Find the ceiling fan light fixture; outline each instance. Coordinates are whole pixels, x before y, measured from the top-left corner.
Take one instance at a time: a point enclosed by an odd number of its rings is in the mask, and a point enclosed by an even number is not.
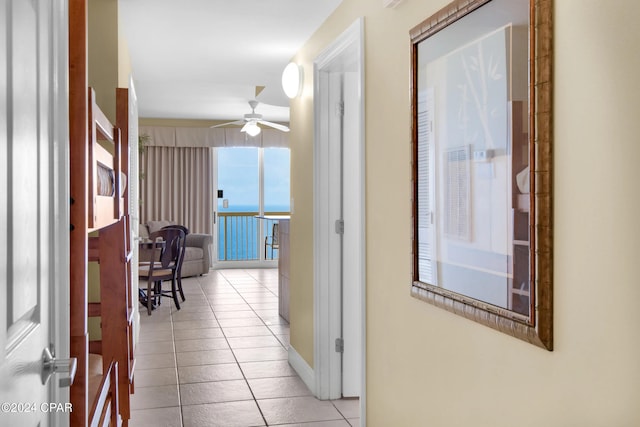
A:
[[[291,61],[285,68],[282,75],[282,86],[284,91],[287,96],[291,99],[298,97],[302,93],[303,79],[303,68],[297,64]]]
[[[225,127],[229,125],[243,125],[239,132],[245,132],[254,137],[261,133],[261,128],[257,125],[259,124],[284,132],[289,132],[289,127],[285,125],[264,120],[262,114],[255,113],[255,109],[258,105],[258,101],[252,100],[248,102],[252,110],[251,114],[244,114],[244,118],[242,120],[214,125],[209,127],[212,128]]]
[[[246,133],[252,137],[254,137],[260,134],[261,130],[261,128],[254,122],[250,122],[245,125],[243,129]]]

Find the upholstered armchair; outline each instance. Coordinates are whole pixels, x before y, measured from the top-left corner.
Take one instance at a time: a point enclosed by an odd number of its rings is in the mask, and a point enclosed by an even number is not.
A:
[[[211,234],[189,233],[186,237],[186,247],[185,254],[182,266],[182,277],[187,277],[207,274],[211,265],[210,248],[213,241]],[[149,221],[145,224],[140,224],[139,233],[140,238],[147,239],[150,233],[158,230],[168,225],[176,225],[175,221]]]

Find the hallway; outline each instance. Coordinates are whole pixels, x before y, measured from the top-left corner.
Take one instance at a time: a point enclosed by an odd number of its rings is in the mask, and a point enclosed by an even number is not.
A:
[[[176,311],[169,299],[164,299],[162,305],[149,317],[141,307],[141,327],[139,344],[136,350],[136,372],[135,393],[132,397],[132,427],[149,426],[193,427],[198,426],[242,427],[259,426],[347,427],[359,425],[359,400],[318,401],[287,362],[289,326],[278,314],[278,269],[229,269],[211,271],[207,276],[183,279],[183,286],[186,298],[180,311]]]

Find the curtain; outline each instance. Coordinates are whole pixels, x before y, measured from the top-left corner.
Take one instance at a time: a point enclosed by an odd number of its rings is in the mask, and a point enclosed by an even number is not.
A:
[[[140,135],[149,135],[149,140],[148,145],[155,146],[180,147],[236,147],[240,146],[265,147],[289,147],[289,134],[285,132],[269,128],[263,128],[259,135],[252,137],[240,131],[241,127],[225,128],[200,128],[178,127],[148,126],[140,126]]]
[[[140,204],[141,224],[151,220],[165,220],[174,221],[189,228],[190,232],[212,234],[212,191],[211,148],[205,147],[178,147],[149,145],[142,151],[140,162],[141,183],[140,188],[141,199]]]

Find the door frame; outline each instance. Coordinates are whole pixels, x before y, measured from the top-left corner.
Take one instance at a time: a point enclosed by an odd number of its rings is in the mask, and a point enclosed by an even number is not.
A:
[[[364,94],[364,18],[359,18],[314,59],[314,118],[315,124],[314,149],[314,346],[315,395],[321,399],[337,399],[341,397],[342,370],[340,353],[335,351],[335,340],[342,337],[341,289],[341,260],[339,255],[341,243],[335,229],[335,220],[340,219],[341,180],[336,178],[331,162],[340,150],[340,140],[331,136],[339,122],[331,119],[336,113],[330,102],[329,86],[332,72],[340,73],[346,66],[355,64],[359,77],[357,82],[359,97],[356,101],[360,120],[357,140],[358,148],[358,172],[356,177],[360,198],[345,200],[358,214],[359,220],[357,238],[362,249],[355,257],[359,266],[360,275],[357,285],[360,291],[360,311],[361,381],[361,422],[364,426],[366,354],[365,326],[365,177]]]
[[[70,236],[68,231],[70,222],[70,187],[68,73],[68,0],[52,1],[52,43],[53,79],[51,112],[53,125],[52,133],[55,139],[52,149],[54,182],[51,184],[53,189],[52,200],[53,207],[52,222],[55,229],[50,249],[54,254],[54,265],[51,273],[52,279],[50,302],[51,342],[55,345],[57,359],[70,359],[70,313],[68,309],[70,302]],[[60,388],[55,376],[49,383],[52,402],[70,402],[70,387]],[[62,412],[50,413],[49,422],[53,425],[65,426],[69,424],[69,414]]]

